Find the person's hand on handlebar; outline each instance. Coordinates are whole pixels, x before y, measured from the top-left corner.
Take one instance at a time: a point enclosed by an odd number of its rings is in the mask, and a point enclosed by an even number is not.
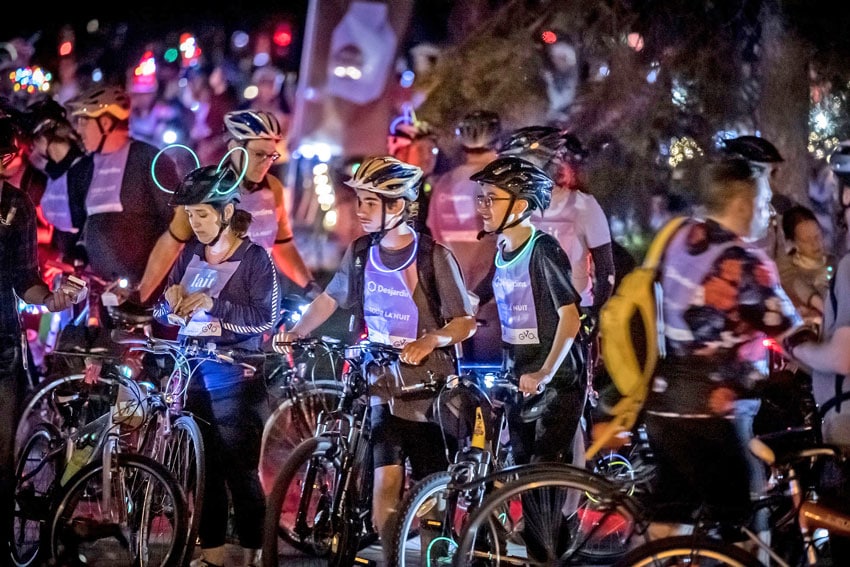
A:
[[[530,395],[534,395],[542,392],[547,384],[552,380],[553,376],[548,372],[542,369],[538,370],[538,371],[521,375],[519,381],[519,389],[523,394]]]
[[[282,354],[291,354],[292,350],[290,344],[291,343],[303,338],[303,337],[298,334],[288,331],[284,329],[274,335],[272,342],[272,347],[275,352]]]
[[[430,354],[434,351],[437,346],[437,337],[427,333],[418,339],[408,343],[403,347],[399,356],[400,363],[413,365],[418,365]]]

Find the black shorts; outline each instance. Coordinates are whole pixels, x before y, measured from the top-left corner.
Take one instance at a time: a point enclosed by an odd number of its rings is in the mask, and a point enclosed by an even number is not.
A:
[[[438,425],[431,423],[405,420],[392,415],[388,405],[382,404],[371,407],[371,439],[373,454],[373,464],[375,468],[393,465],[403,465],[407,458],[410,463],[412,479],[418,480],[432,473],[447,470],[450,458],[454,458],[456,444],[450,436],[446,436],[445,441]],[[445,445],[448,444],[448,458]]]

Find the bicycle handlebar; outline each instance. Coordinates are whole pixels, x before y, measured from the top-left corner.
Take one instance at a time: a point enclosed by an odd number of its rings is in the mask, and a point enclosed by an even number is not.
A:
[[[168,354],[175,353],[184,358],[203,357],[211,357],[221,362],[239,365],[256,373],[257,367],[241,361],[236,357],[217,351],[213,342],[202,347],[196,344],[184,344],[176,341],[151,337],[142,337],[136,334],[118,330],[112,330],[111,335],[112,340],[119,344],[130,345],[132,351],[142,351],[154,354]]]

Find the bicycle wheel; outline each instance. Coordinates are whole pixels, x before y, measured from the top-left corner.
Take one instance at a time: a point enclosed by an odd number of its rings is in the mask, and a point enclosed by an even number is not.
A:
[[[38,389],[29,394],[18,421],[15,434],[16,450],[16,455],[38,423],[50,423],[61,429],[64,419],[71,416],[62,414],[60,409],[54,404],[53,394],[60,392],[66,397],[70,397],[80,392],[84,383],[85,374],[74,374],[54,379],[41,385]],[[76,407],[69,405],[65,412],[84,412],[85,415],[78,415],[74,416],[80,427],[92,419],[99,417],[109,411],[112,398],[108,392],[117,383],[109,378],[101,378],[97,384],[85,384],[87,402],[84,407]]]
[[[39,557],[40,545],[45,525],[49,519],[51,503],[57,480],[62,476],[64,454],[63,450],[64,442],[58,429],[49,423],[37,425],[28,440],[24,444],[17,462],[15,479],[14,506],[10,544],[12,560],[19,567],[25,567],[35,563]]]
[[[453,534],[448,534],[444,531],[449,528],[446,524],[447,503],[450,497],[447,487],[451,481],[451,475],[444,470],[430,475],[413,485],[402,500],[390,540],[390,564],[404,567],[437,565],[437,559],[450,556],[456,545]]]
[[[185,499],[179,486],[164,466],[145,456],[132,454],[118,454],[113,456],[110,469],[106,475],[101,460],[87,464],[67,484],[58,500],[50,527],[49,538],[51,560],[59,564],[107,564],[111,567],[127,566],[176,567],[181,563],[188,530],[188,521]],[[103,504],[107,493],[110,504],[108,508]]]
[[[738,567],[761,567],[761,563],[754,556],[737,546],[702,536],[677,536],[655,540],[642,545],[631,551],[616,563],[616,567],[672,566],[689,565],[703,567],[717,567],[721,566]]]
[[[259,468],[261,483],[267,496],[271,490],[274,480],[281,468],[288,460],[294,449],[303,441],[315,435],[319,413],[336,409],[343,394],[343,385],[339,382],[328,380],[321,380],[313,382],[308,382],[302,387],[283,400],[267,420],[264,427]]]
[[[198,424],[192,416],[180,416],[174,423],[170,436],[164,439],[156,461],[162,463],[169,471],[182,489],[187,502],[188,528],[184,558],[191,558],[197,537],[201,518],[205,480],[204,444]]]
[[[519,480],[508,483],[489,494],[478,508],[470,515],[454,556],[454,565],[564,565],[577,560],[585,561],[580,552],[588,546],[599,547],[599,538],[610,538],[619,542],[620,557],[625,551],[625,544],[634,530],[637,505],[615,485],[591,474],[575,470],[563,470],[552,472],[529,474]],[[609,563],[616,558],[609,557]]]
[[[315,437],[304,441],[296,447],[278,475],[267,500],[264,528],[264,540],[263,563],[265,567],[278,566],[278,538],[282,539],[297,550],[318,557],[323,557],[329,554],[333,532],[331,513],[341,474],[339,468],[340,448],[335,441],[325,437]]]

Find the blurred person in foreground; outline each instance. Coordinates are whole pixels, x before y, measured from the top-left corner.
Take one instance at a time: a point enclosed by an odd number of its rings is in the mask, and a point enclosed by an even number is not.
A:
[[[14,436],[27,385],[22,348],[20,319],[17,309],[19,299],[30,304],[43,305],[51,312],[61,311],[83,300],[87,293],[86,288],[66,282],[54,291],[41,279],[37,254],[35,207],[27,195],[4,180],[0,180],[0,523],[0,542],[0,565],[11,565],[7,539],[12,532],[14,477]],[[13,124],[8,117],[0,119],[0,174],[4,171],[6,165],[18,152]]]

